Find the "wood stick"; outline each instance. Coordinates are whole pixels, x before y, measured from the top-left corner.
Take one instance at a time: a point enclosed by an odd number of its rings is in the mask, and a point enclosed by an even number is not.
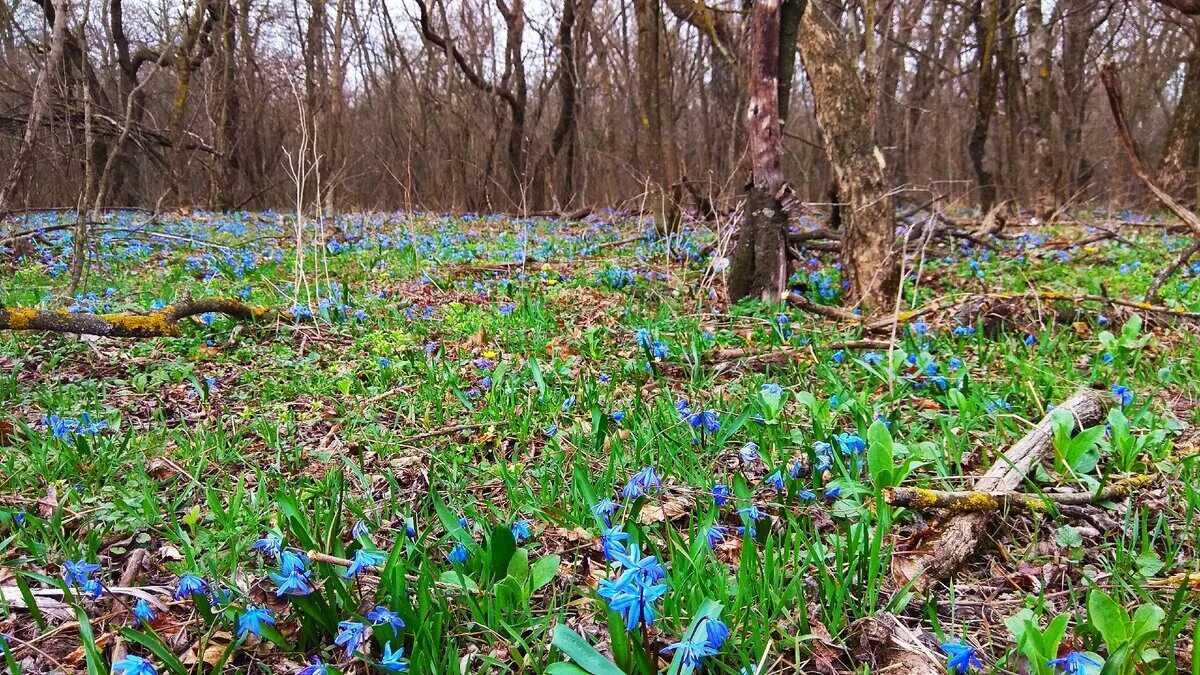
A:
[[[148,313],[110,314],[71,313],[63,310],[54,311],[23,307],[0,308],[0,329],[39,331],[129,338],[178,337],[183,333],[177,322],[185,318],[206,313],[220,313],[247,321],[260,321],[275,317],[291,317],[291,312],[276,312],[263,307],[247,305],[237,300],[228,298],[213,298],[195,299],[185,298],[160,310]]]
[[[933,584],[954,574],[959,568],[976,550],[994,516],[996,511],[975,511],[957,515],[948,521],[930,548],[929,552],[902,566],[902,573],[915,582],[913,587],[920,592],[927,591]],[[1028,473],[1052,449],[1054,434],[1054,420],[1048,413],[1030,432],[1005,452],[975,484],[974,490],[987,493],[999,493],[1012,492],[1021,485]],[[1074,421],[1072,432],[1077,432],[1102,422],[1113,398],[1106,392],[1083,388],[1055,409],[1069,412]]]
[[[1005,511],[1011,509],[1020,509],[1032,511],[1045,511],[1056,505],[1066,505],[1081,506],[1122,499],[1135,490],[1146,487],[1153,483],[1153,475],[1137,475],[1109,484],[1098,492],[1032,494],[1020,492],[952,491],[944,491],[915,488],[892,488],[884,491],[884,499],[889,505],[906,507],[922,511],[942,509],[957,513]]]

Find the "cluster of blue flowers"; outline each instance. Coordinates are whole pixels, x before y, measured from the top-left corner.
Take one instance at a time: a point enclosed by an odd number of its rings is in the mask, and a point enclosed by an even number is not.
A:
[[[109,428],[108,422],[102,419],[94,421],[88,413],[82,413],[78,419],[61,417],[55,414],[47,415],[43,421],[47,429],[55,439],[68,440],[75,434],[95,435],[101,431]]]

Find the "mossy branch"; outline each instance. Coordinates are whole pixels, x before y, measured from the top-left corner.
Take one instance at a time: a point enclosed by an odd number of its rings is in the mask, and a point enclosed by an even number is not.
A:
[[[63,310],[44,310],[26,307],[0,308],[0,330],[38,331],[128,338],[179,337],[182,333],[179,320],[206,313],[219,313],[245,321],[260,321],[286,314],[258,306],[251,306],[231,298],[213,298],[195,299],[185,298],[179,302],[149,313],[105,314],[73,313]]]
[[[884,499],[889,505],[906,507],[922,511],[938,509],[959,513],[974,512],[991,512],[1015,509],[1034,511],[1045,511],[1055,506],[1082,506],[1123,499],[1134,491],[1153,484],[1153,477],[1148,475],[1137,475],[1113,483],[1095,493],[1035,494],[1015,492],[959,491],[941,491],[917,488],[895,488],[884,491]]]

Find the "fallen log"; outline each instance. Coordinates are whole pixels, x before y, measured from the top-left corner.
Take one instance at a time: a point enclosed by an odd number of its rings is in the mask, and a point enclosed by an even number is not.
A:
[[[247,305],[237,300],[228,298],[216,298],[192,299],[187,298],[149,313],[105,314],[73,313],[63,310],[55,311],[24,307],[0,307],[0,330],[37,331],[128,338],[173,337],[183,336],[178,321],[193,316],[209,313],[223,314],[247,321],[261,321],[278,316],[284,318],[290,317],[290,312],[277,312],[263,307]]]
[[[960,567],[978,548],[997,512],[993,510],[968,512],[956,515],[947,522],[926,553],[913,560],[898,565],[897,569],[918,592],[927,591],[933,584],[954,574]],[[1054,420],[1048,413],[1030,432],[994,461],[990,469],[976,482],[974,489],[979,492],[990,493],[1012,492],[1021,485],[1030,471],[1052,449],[1054,434]],[[1074,421],[1072,434],[1102,422],[1113,399],[1106,391],[1083,388],[1056,408],[1069,413]]]
[[[1135,490],[1146,487],[1153,483],[1153,475],[1137,475],[1109,484],[1097,492],[1035,494],[1019,492],[959,491],[944,491],[915,488],[892,488],[884,491],[884,501],[893,506],[900,506],[922,511],[945,510],[955,513],[986,512],[1001,512],[1011,509],[1020,509],[1030,511],[1045,511],[1057,505],[1083,506],[1122,499],[1128,496]]]

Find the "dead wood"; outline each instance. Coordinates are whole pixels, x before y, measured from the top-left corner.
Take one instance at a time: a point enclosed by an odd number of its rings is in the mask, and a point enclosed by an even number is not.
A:
[[[237,300],[225,298],[186,299],[150,313],[108,314],[73,313],[63,310],[53,311],[24,307],[0,308],[0,330],[21,330],[131,338],[178,337],[183,334],[178,322],[189,317],[207,313],[223,314],[245,321],[264,321],[275,317],[290,318],[290,312],[277,312],[263,307],[247,305]]]
[[[986,534],[996,512],[992,511],[974,511],[954,516],[945,525],[926,553],[902,566],[902,575],[913,581],[915,590],[926,592],[933,584],[954,574],[968,558],[974,554]],[[1048,413],[1030,432],[994,461],[991,467],[975,484],[975,490],[986,493],[1002,493],[1011,492],[1021,485],[1030,471],[1051,449],[1054,436],[1054,419]],[[1055,409],[1068,412],[1074,420],[1072,434],[1102,422],[1113,399],[1106,392],[1083,388]]]
[[[884,492],[884,499],[891,506],[901,506],[922,511],[940,509],[958,513],[981,512],[1001,512],[1011,509],[1019,509],[1031,511],[1044,511],[1056,506],[1081,506],[1098,504],[1125,498],[1135,490],[1147,487],[1153,483],[1153,476],[1138,475],[1109,484],[1097,492],[1031,494],[1020,492],[958,491],[943,491],[915,488],[892,488]]]

